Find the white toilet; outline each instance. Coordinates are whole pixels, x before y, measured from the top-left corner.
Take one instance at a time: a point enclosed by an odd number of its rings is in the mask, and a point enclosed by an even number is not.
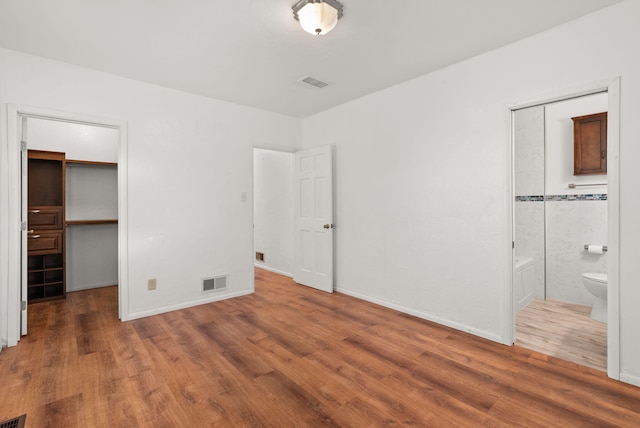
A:
[[[593,305],[590,317],[594,320],[604,323],[607,323],[607,273],[584,273],[582,276],[582,281],[586,288],[596,299]]]

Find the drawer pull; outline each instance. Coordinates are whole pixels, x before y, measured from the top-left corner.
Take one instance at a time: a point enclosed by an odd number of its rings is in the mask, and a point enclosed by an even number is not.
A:
[[[28,234],[30,235],[34,233],[34,230],[28,230],[27,233]]]
[[[30,212],[28,213],[32,214],[36,214],[40,213],[40,210],[34,209],[36,210],[30,210]]]
[[[28,238],[33,239],[41,238],[40,237],[40,235],[28,235]]]

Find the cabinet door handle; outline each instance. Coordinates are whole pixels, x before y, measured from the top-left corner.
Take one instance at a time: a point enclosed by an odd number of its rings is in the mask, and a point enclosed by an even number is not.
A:
[[[32,210],[30,210],[29,213],[32,214],[36,214],[40,213],[40,210],[36,209]]]
[[[27,233],[28,234],[30,235],[34,233],[34,230],[28,230]]]
[[[40,235],[28,235],[28,238],[33,239],[41,238],[40,237]]]

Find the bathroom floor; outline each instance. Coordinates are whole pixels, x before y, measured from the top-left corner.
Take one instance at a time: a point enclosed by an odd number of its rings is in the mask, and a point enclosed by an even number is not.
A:
[[[607,329],[605,324],[594,321],[589,317],[591,307],[551,300],[544,300],[534,299],[516,315],[516,345],[539,352],[600,370],[606,371],[607,349]]]

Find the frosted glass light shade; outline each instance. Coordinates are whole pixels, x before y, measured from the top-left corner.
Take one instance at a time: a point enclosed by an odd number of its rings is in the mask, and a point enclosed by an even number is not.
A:
[[[310,34],[319,35],[324,35],[333,29],[342,15],[342,5],[334,0],[301,0],[293,6],[294,14],[295,18],[299,21],[302,28]]]

